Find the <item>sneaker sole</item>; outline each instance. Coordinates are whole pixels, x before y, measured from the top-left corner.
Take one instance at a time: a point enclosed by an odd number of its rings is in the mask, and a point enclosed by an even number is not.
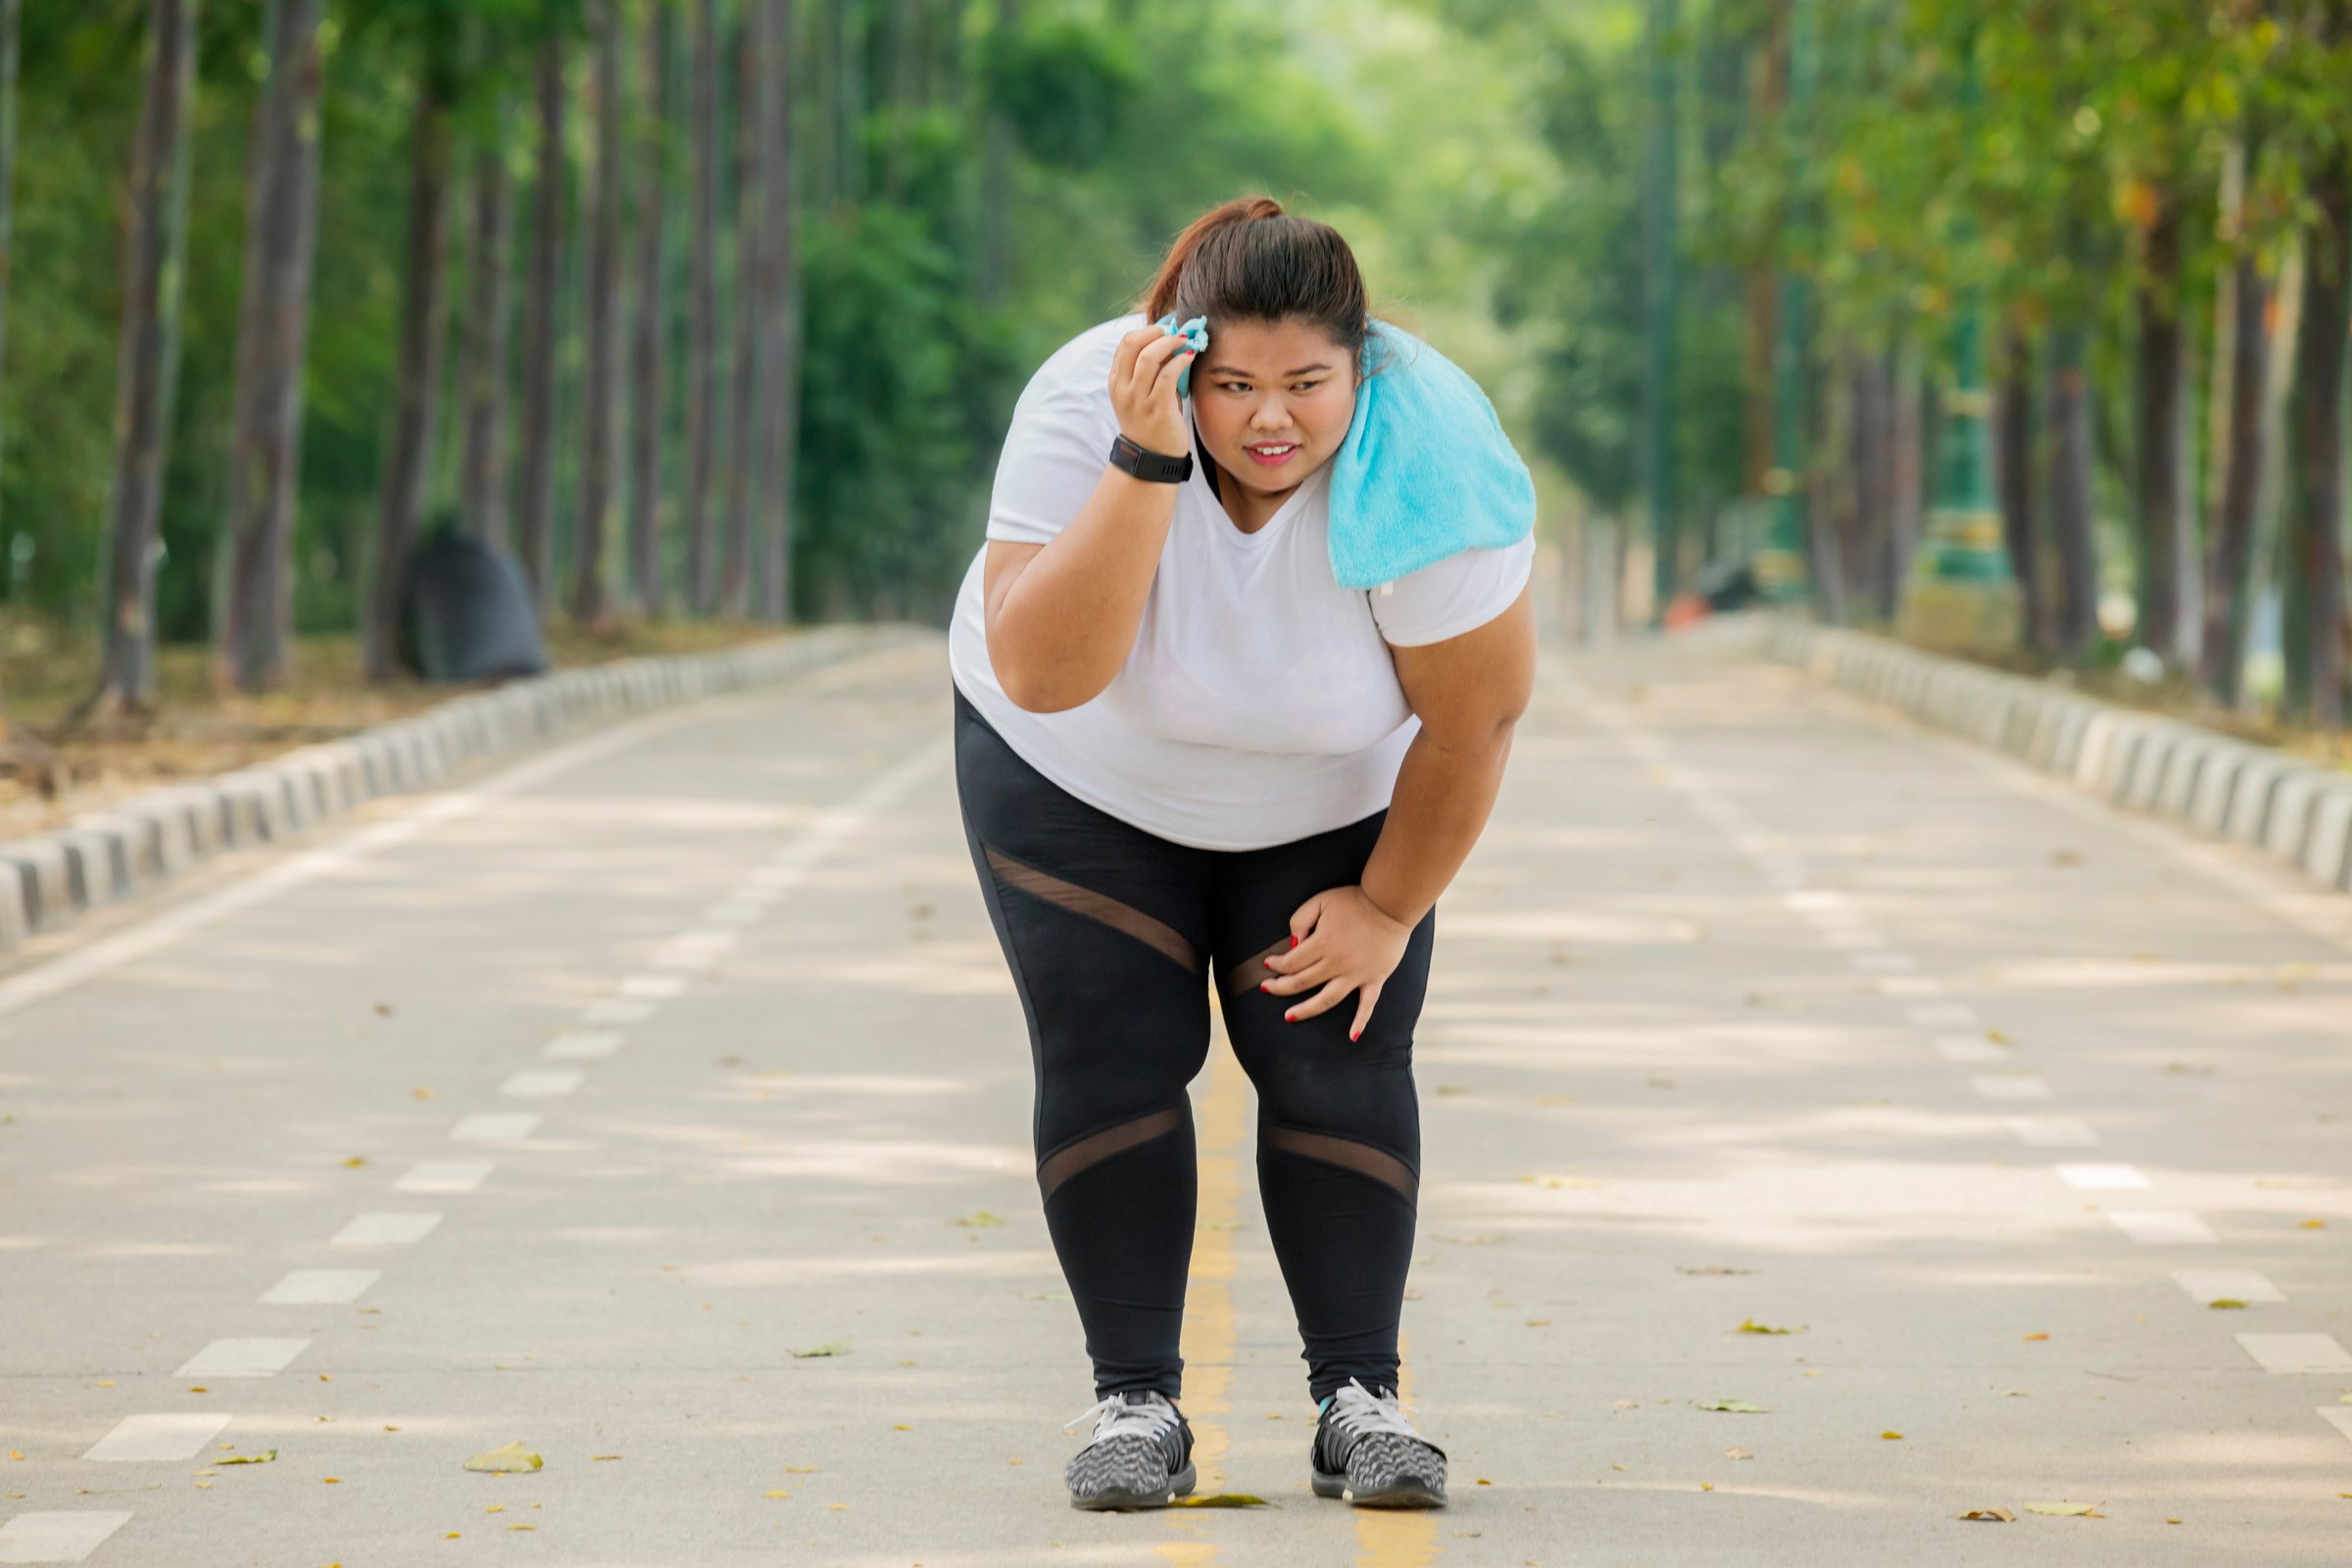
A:
[[[1153,1493],[1140,1493],[1112,1490],[1083,1499],[1072,1496],[1071,1507],[1083,1511],[1141,1511],[1170,1506],[1176,1497],[1191,1494],[1197,1483],[1197,1467],[1189,1465],[1172,1477],[1166,1490]]]
[[[1433,1490],[1417,1479],[1407,1478],[1378,1493],[1356,1494],[1349,1490],[1345,1477],[1314,1470],[1311,1481],[1314,1495],[1346,1501],[1354,1506],[1404,1509],[1445,1507],[1447,1503],[1444,1492]]]

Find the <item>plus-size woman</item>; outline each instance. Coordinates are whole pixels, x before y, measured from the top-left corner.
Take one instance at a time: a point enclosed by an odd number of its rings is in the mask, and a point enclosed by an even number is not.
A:
[[[1257,1170],[1270,1238],[1296,1310],[1319,1419],[1309,1464],[1318,1494],[1400,1507],[1445,1501],[1445,1454],[1417,1434],[1396,1399],[1398,1318],[1412,1246],[1421,1156],[1410,1047],[1432,958],[1435,904],[1484,828],[1532,682],[1535,638],[1527,586],[1533,543],[1459,551],[1368,593],[1339,586],[1327,555],[1327,489],[1367,371],[1368,298],[1352,253],[1338,232],[1258,197],[1216,208],[1179,237],[1138,314],[1101,323],[1054,354],[1019,399],[995,481],[985,546],[963,583],[951,636],[958,788],[971,855],[1029,1025],[1037,1083],[1034,1133],[1045,1217],[1084,1328],[1098,1396],[1093,1437],[1066,1473],[1077,1507],[1162,1505],[1194,1485],[1178,1346],[1196,1209],[1195,1143],[1186,1086],[1206,1060],[1210,991],[1259,1101]],[[1205,353],[1153,321],[1205,318]]]

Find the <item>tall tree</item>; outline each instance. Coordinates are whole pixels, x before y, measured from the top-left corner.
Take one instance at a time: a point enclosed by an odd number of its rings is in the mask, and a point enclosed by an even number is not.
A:
[[[2194,424],[2189,323],[2183,305],[2187,220],[2183,189],[2170,183],[2137,187],[2148,212],[2143,227],[2142,274],[2133,291],[2138,330],[2136,392],[2136,514],[2140,595],[2137,640],[2172,662],[2187,661],[2194,649],[2196,621],[2190,609],[2195,577]]]
[[[2306,691],[2311,720],[2322,727],[2341,727],[2345,714],[2343,633],[2346,601],[2342,532],[2344,510],[2344,385],[2347,333],[2352,318],[2352,153],[2340,138],[2307,172],[2313,217],[2305,240],[2305,273],[2292,421],[2296,448],[2290,560],[2300,575],[2305,609],[2304,669],[2291,672],[2290,688]],[[2342,39],[2350,6],[2332,0],[2326,6],[2333,41]]]
[[[686,391],[687,493],[683,525],[686,538],[686,603],[692,615],[709,615],[714,608],[715,586],[711,496],[718,425],[717,289],[717,214],[720,174],[717,0],[698,0],[692,57],[691,104],[694,149],[693,235],[690,254],[691,309]]]
[[[520,558],[542,611],[551,600],[554,578],[555,426],[564,204],[569,167],[566,144],[565,37],[551,19],[539,45],[534,74],[538,130],[529,275],[524,307],[522,357],[523,430],[520,451]]]
[[[590,625],[602,618],[606,606],[604,555],[618,478],[616,424],[618,391],[621,231],[624,149],[622,136],[621,20],[611,0],[599,0],[590,10],[593,58],[591,109],[594,117],[596,172],[588,255],[586,367],[580,513],[577,521],[571,613],[578,622]]]
[[[991,307],[1001,303],[1010,285],[1011,260],[1010,211],[1012,202],[1014,129],[1008,113],[1001,105],[989,107],[985,125],[981,173],[982,191],[981,251],[977,292],[981,305]],[[1001,52],[1021,26],[1021,0],[997,0],[995,44]]]
[[[432,464],[449,302],[447,282],[454,113],[458,86],[455,49],[448,30],[428,17],[420,29],[420,61],[411,137],[407,246],[404,258],[393,434],[386,454],[374,560],[374,578],[361,631],[362,670],[370,681],[388,680],[398,673],[399,619],[407,560],[416,539]]]
[[[284,683],[292,637],[292,546],[299,482],[305,349],[316,246],[322,68],[318,32],[324,0],[272,0],[264,26],[270,77],[257,99],[249,142],[243,297],[239,318],[228,515],[230,557],[225,599],[216,614],[215,684],[254,693]]]
[[[737,155],[734,199],[736,224],[735,353],[733,402],[726,473],[726,530],[718,596],[721,612],[731,617],[748,614],[754,541],[754,451],[764,430],[756,406],[760,302],[756,281],[759,276],[761,106],[765,96],[756,0],[750,0],[738,28],[736,126]]]
[[[663,602],[660,525],[661,435],[666,410],[662,392],[664,345],[668,320],[663,277],[666,165],[669,153],[669,12],[658,4],[646,13],[641,52],[643,76],[639,189],[636,212],[637,278],[632,349],[631,446],[628,532],[631,593],[637,612],[649,618],[661,615]]]
[[[795,99],[792,69],[796,20],[794,0],[761,0],[769,87],[761,96],[759,112],[760,201],[759,264],[756,282],[759,352],[757,402],[760,417],[757,489],[764,553],[760,612],[772,621],[789,617],[794,481],[797,449],[800,314],[792,129]]]
[[[2232,705],[2239,699],[2244,655],[2250,567],[2253,560],[2258,507],[2271,441],[2269,418],[2270,343],[2267,323],[2274,291],[2257,250],[2241,231],[2231,281],[2228,414],[2221,495],[2215,512],[2205,583],[2204,625],[2200,656],[2202,684],[2222,702]]]
[[[511,108],[503,96],[493,109],[491,141],[476,153],[473,173],[471,286],[462,346],[463,365],[459,376],[466,407],[460,511],[470,533],[501,553],[510,548],[510,514],[507,495],[507,443],[514,177],[506,143]]]
[[[17,131],[22,0],[0,0],[0,369],[5,368],[5,346],[12,242],[13,196]],[[0,416],[0,462],[5,460],[5,420]]]
[[[133,141],[127,214],[110,530],[111,542],[105,652],[98,686],[75,710],[75,720],[151,707],[154,695],[156,533],[176,368],[190,151],[188,133],[197,48],[198,0],[150,0],[147,67],[139,121]]]

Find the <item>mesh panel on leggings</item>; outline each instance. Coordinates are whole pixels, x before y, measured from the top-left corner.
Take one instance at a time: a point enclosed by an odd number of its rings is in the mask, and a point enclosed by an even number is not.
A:
[[[1060,1150],[1041,1163],[1038,1171],[1042,1197],[1051,1198],[1055,1189],[1075,1175],[1109,1156],[1173,1132],[1184,1123],[1183,1109],[1171,1106],[1087,1136]]]
[[[1007,885],[1060,906],[1134,937],[1196,973],[1203,967],[1201,956],[1190,941],[1170,925],[1131,906],[1012,858],[993,846],[982,845],[991,869]]]
[[[1410,1166],[1394,1155],[1366,1144],[1323,1134],[1267,1124],[1261,1126],[1261,1138],[1266,1145],[1310,1158],[1355,1170],[1394,1189],[1410,1203],[1417,1199],[1417,1176]]]

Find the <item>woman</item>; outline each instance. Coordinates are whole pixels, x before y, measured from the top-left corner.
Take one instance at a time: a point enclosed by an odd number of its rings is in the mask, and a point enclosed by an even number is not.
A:
[[[1310,1459],[1315,1493],[1363,1504],[1421,1507],[1445,1502],[1445,1454],[1416,1432],[1396,1398],[1398,1319],[1414,1230],[1420,1142],[1409,1048],[1432,955],[1435,903],[1483,830],[1532,681],[1531,544],[1462,551],[1369,594],[1339,587],[1327,558],[1325,489],[1354,413],[1370,322],[1361,273],[1339,233],[1256,197],[1212,210],[1178,238],[1137,315],[1102,323],[1055,352],[1020,397],[997,472],[985,546],[963,583],[951,637],[958,786],[967,843],[1028,1022],[1037,1080],[1035,1145],[1045,1213],[1095,1364],[1097,1426],[1066,1474],[1076,1507],[1159,1507],[1195,1484],[1177,1350],[1196,1208],[1195,1147],[1186,1086],[1206,1060],[1210,981],[1231,1041],[1259,1097],[1258,1177],[1270,1237],[1296,1309],[1319,1418]],[[1152,320],[1206,318],[1205,353]]]

